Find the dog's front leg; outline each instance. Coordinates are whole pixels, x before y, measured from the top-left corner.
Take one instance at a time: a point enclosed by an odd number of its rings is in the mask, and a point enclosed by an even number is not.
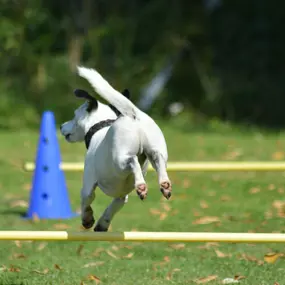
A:
[[[94,177],[93,173],[92,168],[85,165],[84,171],[83,182],[83,186],[81,192],[81,214],[82,224],[84,228],[88,229],[92,227],[94,225],[95,221],[93,214],[93,209],[92,211],[91,205],[93,201],[95,198],[95,191],[97,184],[95,180],[94,182]]]
[[[82,190],[81,191],[81,214],[82,224],[84,228],[88,229],[92,227],[94,225],[95,221],[93,214],[93,210],[92,209],[91,204],[95,198],[95,194],[96,184],[91,185],[93,186],[89,185],[89,187],[83,186]]]
[[[126,197],[120,198],[114,198],[109,206],[107,207],[95,226],[94,231],[100,232],[104,231],[108,231],[108,229],[112,220],[116,213],[120,211],[124,205],[128,200],[128,195],[124,196]]]
[[[94,225],[95,221],[93,214],[93,211],[91,205],[94,199],[95,199],[95,195],[96,183],[95,185],[93,184],[94,185],[90,188],[91,187],[83,187],[81,191],[81,214],[82,224],[84,228],[88,229],[92,227]]]

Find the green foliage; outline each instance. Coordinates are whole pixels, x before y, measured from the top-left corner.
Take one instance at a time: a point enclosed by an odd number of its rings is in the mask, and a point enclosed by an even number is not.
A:
[[[38,119],[42,111],[48,108],[55,111],[58,120],[67,119],[78,102],[72,96],[72,89],[85,84],[77,78],[74,72],[76,64],[83,64],[98,68],[117,89],[130,88],[135,103],[139,98],[141,89],[164,65],[166,60],[178,53],[187,38],[190,44],[189,52],[176,64],[171,78],[159,99],[150,111],[152,115],[164,116],[169,102],[178,101],[184,102],[186,112],[195,112],[209,118],[215,117],[236,122],[254,123],[281,127],[285,121],[283,109],[284,96],[283,63],[284,56],[283,45],[283,23],[285,18],[279,6],[267,1],[250,0],[245,3],[237,0],[229,1],[222,1],[222,5],[210,13],[203,5],[203,1],[124,1],[87,1],[0,0],[1,9],[0,32],[0,55],[2,76],[0,109],[4,111],[8,126],[14,126],[16,121],[23,126],[30,126],[38,123]],[[15,108],[14,100],[19,104]]]

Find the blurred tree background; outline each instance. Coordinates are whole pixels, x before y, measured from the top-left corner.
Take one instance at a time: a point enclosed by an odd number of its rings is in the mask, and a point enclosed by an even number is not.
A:
[[[178,57],[173,67],[171,75],[158,98],[147,112],[153,115],[168,117],[167,107],[173,102],[183,102],[185,112],[194,116],[208,119],[215,118],[227,121],[278,128],[282,128],[285,122],[285,113],[283,109],[285,98],[284,62],[285,58],[284,46],[285,3],[280,1],[252,0],[245,1],[235,0],[134,0],[130,1],[92,0],[0,0],[0,54],[2,75],[0,79],[0,128],[37,127],[43,110],[51,109],[55,112],[58,123],[73,116],[73,109],[81,103],[72,94],[73,89],[83,87],[92,92],[89,86],[75,75],[75,66],[81,64],[98,69],[118,91],[129,87],[132,99],[136,104],[140,99],[142,89],[170,61]]]

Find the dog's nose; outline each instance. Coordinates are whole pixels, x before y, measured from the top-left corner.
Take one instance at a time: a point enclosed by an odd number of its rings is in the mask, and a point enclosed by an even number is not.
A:
[[[60,125],[60,131],[62,131],[62,125]]]

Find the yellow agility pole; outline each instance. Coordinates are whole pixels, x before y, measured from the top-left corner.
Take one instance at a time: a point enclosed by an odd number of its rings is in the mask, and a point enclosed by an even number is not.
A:
[[[216,171],[214,172],[225,171],[229,172],[232,171],[285,171],[285,162],[248,162],[244,161],[244,162],[238,161],[240,162],[169,162],[167,166],[167,171],[193,171],[191,172],[199,171],[203,172],[208,171]],[[59,166],[62,170],[67,171],[83,171],[84,167],[84,163],[80,162],[62,162]],[[34,171],[36,165],[32,162],[26,162],[23,167],[25,171]],[[152,165],[149,165],[149,170],[153,171]]]
[[[137,241],[144,242],[216,242],[239,243],[285,243],[285,234],[275,233],[230,233],[188,232],[86,232],[48,231],[0,231],[0,240],[24,240],[43,241],[41,240],[50,241],[102,241],[139,242]]]

